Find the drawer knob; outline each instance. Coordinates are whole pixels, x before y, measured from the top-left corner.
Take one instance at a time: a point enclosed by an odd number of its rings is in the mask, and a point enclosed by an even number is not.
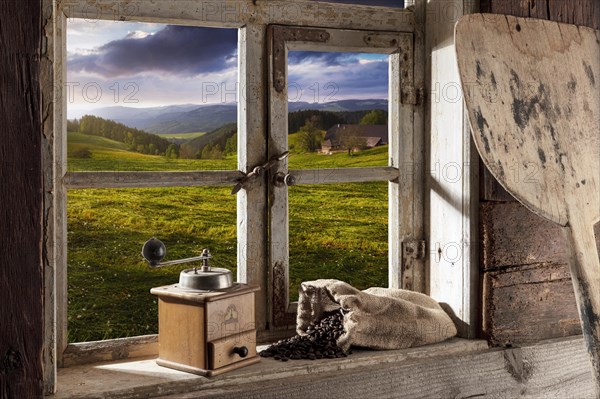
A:
[[[245,346],[241,346],[243,347],[235,347],[233,348],[233,352],[234,354],[238,354],[241,358],[245,358],[248,354],[249,352],[247,347]]]

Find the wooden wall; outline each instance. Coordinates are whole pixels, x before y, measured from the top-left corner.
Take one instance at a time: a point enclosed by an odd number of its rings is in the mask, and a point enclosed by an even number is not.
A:
[[[43,395],[42,368],[44,331],[43,324],[43,273],[41,265],[42,207],[41,134],[40,89],[39,85],[41,32],[41,0],[23,1],[0,1],[0,230],[0,398],[37,398]]]
[[[483,332],[493,345],[507,345],[529,343],[544,339],[580,334],[581,330],[566,255],[565,243],[560,228],[529,211],[513,199],[494,179],[486,169],[481,172],[480,209],[481,270],[483,290]],[[600,0],[481,0],[481,11],[487,12],[545,19],[592,27],[600,30]],[[597,235],[598,242],[600,247],[600,235]]]

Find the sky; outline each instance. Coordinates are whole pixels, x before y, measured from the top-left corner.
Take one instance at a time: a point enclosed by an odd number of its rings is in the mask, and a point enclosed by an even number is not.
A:
[[[237,30],[98,20],[70,19],[67,23],[67,101],[69,118],[78,117],[95,108],[111,106],[146,107],[183,104],[231,103],[236,102],[237,76]],[[387,98],[388,84],[388,59],[386,55],[370,54],[303,52],[290,52],[288,71],[289,101],[326,102],[347,99]]]

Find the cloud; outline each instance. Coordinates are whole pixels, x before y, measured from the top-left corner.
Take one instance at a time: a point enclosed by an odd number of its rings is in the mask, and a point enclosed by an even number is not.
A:
[[[299,57],[303,61],[296,63],[290,63],[288,68],[290,87],[290,99],[294,101],[323,102],[346,99],[388,98],[388,65],[387,57],[352,53],[323,53],[319,59],[319,55],[304,54]]]
[[[85,72],[99,75],[106,78],[111,78],[134,75],[146,72],[162,72],[175,75],[186,76],[192,76],[214,72],[230,67],[231,63],[225,65],[235,54],[237,50],[237,30],[179,26],[169,25],[163,29],[151,35],[131,35],[122,39],[111,41],[97,48],[90,54],[71,54],[68,59],[68,68],[74,72]]]
[[[290,51],[288,57],[288,63],[289,65],[305,63],[322,63],[328,65],[341,65],[345,63],[350,59],[354,57],[354,55],[349,53],[323,52],[309,51]]]

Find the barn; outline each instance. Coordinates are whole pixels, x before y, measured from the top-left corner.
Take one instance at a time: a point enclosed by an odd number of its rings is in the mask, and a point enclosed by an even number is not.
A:
[[[600,3],[596,0],[563,1],[559,0],[413,0],[401,1],[167,0],[11,0],[0,3],[1,74],[0,99],[0,228],[3,244],[0,259],[0,399],[43,398],[295,398],[318,397],[375,398],[600,398],[600,146],[600,30]],[[229,170],[141,171],[72,170],[67,164],[67,109],[72,82],[67,81],[66,29],[71,19],[129,21],[238,29],[237,47],[238,91],[236,165]],[[172,294],[173,289],[151,287],[161,300],[160,316],[169,327],[146,335],[84,342],[69,342],[67,246],[78,238],[68,234],[67,199],[69,190],[108,189],[134,190],[160,187],[234,187],[237,242],[229,246],[240,291],[226,291],[223,299],[239,298],[234,304],[199,297],[198,292]],[[450,318],[457,336],[424,345],[378,350],[355,348],[353,354],[285,362],[256,356],[266,346],[295,335],[301,328],[303,304],[290,294],[289,190],[366,182],[384,183],[387,196],[387,274],[389,288],[429,298]],[[389,126],[336,125],[327,131],[322,152],[336,152],[342,131],[356,128],[366,147],[388,145],[388,165],[339,168],[288,168],[287,115],[290,86],[288,60],[289,51],[314,51],[382,53],[389,57]],[[449,332],[438,325],[419,325],[408,332],[393,328],[389,334],[434,338]],[[324,245],[335,246],[335,227],[313,222],[333,238]],[[214,305],[224,320],[209,318]],[[141,310],[133,304],[123,311],[132,314]],[[386,313],[390,320],[413,316]],[[368,248],[352,256],[368,258]],[[215,337],[215,325],[228,335]],[[329,294],[314,303],[329,304]],[[344,217],[351,221],[358,216],[350,211]]]
[[[322,143],[321,148],[321,153],[330,153],[342,150],[343,141],[345,137],[352,137],[356,139],[357,143],[361,143],[363,148],[372,148],[381,145],[388,145],[388,129],[386,125],[359,125],[336,124],[327,130]]]

